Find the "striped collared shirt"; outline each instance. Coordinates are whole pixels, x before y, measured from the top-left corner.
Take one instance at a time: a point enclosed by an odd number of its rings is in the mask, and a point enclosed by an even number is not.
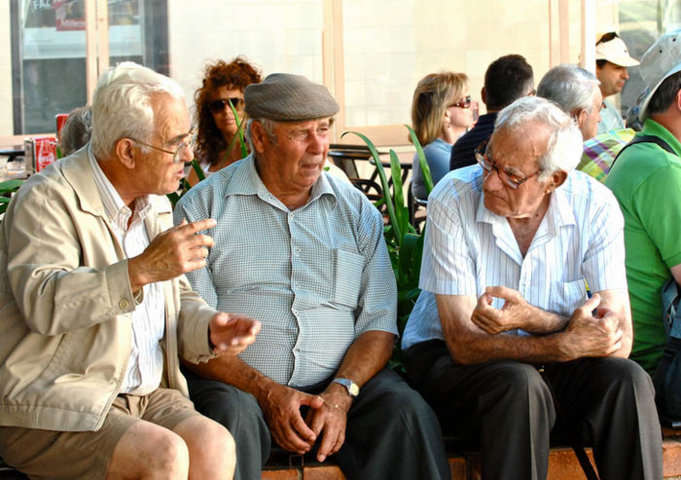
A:
[[[121,388],[121,392],[142,395],[152,392],[159,386],[163,370],[163,357],[160,342],[164,335],[165,321],[165,306],[159,282],[143,286],[142,301],[132,313],[132,349],[125,376]],[[133,212],[126,206],[118,193],[99,166],[90,149],[89,158],[93,169],[95,182],[99,190],[104,208],[113,230],[127,257],[131,258],[142,253],[150,243],[144,223],[145,217],[151,207],[147,197],[138,198],[135,203]],[[131,226],[127,226],[132,214]]]
[[[242,360],[279,383],[300,387],[315,384],[334,374],[351,343],[361,334],[370,330],[380,330],[396,333],[396,290],[394,277],[383,236],[382,216],[361,192],[348,183],[323,173],[313,187],[308,202],[297,210],[290,210],[267,190],[255,169],[254,159],[250,156],[215,173],[188,192],[175,207],[175,224],[186,218],[190,222],[206,218],[216,218],[217,226],[209,232],[214,240],[207,267],[186,274],[194,289],[216,310],[246,314],[262,322],[262,329],[254,344],[239,355]]]
[[[572,171],[564,183],[552,193],[549,207],[524,258],[506,218],[493,213],[485,207],[482,189],[482,169],[475,165],[450,173],[438,184],[429,197],[427,229],[420,278],[421,294],[410,316],[402,341],[403,348],[431,339],[444,339],[438,314],[434,294],[480,296],[488,286],[504,286],[518,290],[529,303],[550,312],[568,316],[587,299],[585,280],[592,291],[627,288],[624,260],[623,218],[613,194],[605,187],[582,172]],[[497,298],[492,305],[500,309],[504,302]],[[520,330],[508,333],[527,334]]]

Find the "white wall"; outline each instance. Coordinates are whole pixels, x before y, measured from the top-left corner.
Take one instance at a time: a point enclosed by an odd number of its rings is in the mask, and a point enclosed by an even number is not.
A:
[[[249,61],[262,69],[263,76],[276,72],[286,72],[302,74],[315,81],[322,82],[322,56],[323,2],[319,0],[205,0],[199,2],[188,2],[184,0],[168,0],[170,71],[172,77],[182,85],[189,99],[193,98],[194,90],[200,85],[205,65],[218,59],[229,60],[238,55],[244,55]]]

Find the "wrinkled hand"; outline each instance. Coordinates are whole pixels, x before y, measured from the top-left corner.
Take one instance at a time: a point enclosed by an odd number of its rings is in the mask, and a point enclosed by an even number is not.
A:
[[[533,314],[533,307],[529,305],[519,292],[513,289],[501,286],[495,286],[493,287],[488,287],[483,295],[481,295],[471,316],[472,322],[481,329],[486,332],[493,335],[506,331],[518,328],[523,328],[527,329]],[[497,309],[491,306],[494,297],[503,299],[505,302],[501,309]]]
[[[314,409],[310,409],[305,420],[318,438],[323,431],[323,436],[317,454],[317,461],[322,462],[329,456],[337,452],[344,445],[347,420],[347,413],[352,403],[352,398],[345,392],[333,389],[339,386],[333,383],[325,392],[320,395],[325,400],[321,407]]]
[[[320,396],[308,394],[280,384],[274,384],[259,401],[260,406],[265,416],[274,439],[279,445],[289,451],[301,454],[308,452],[313,446],[317,438],[315,432],[309,428],[302,417],[300,410],[302,406],[306,405],[313,409],[320,408],[324,402]]]
[[[256,336],[261,328],[261,323],[246,316],[219,312],[211,320],[209,328],[211,342],[215,347],[215,352],[219,354],[228,354],[235,355],[239,353],[255,341]]]
[[[159,234],[141,254],[129,260],[128,264],[129,274],[133,291],[147,284],[159,281],[169,280],[183,274],[205,266],[209,248],[213,246],[213,239],[209,236],[198,232],[212,228],[216,225],[216,221],[212,219],[205,219],[190,223],[184,221],[179,225],[171,228]]]
[[[594,294],[592,298],[587,300],[582,306],[575,310],[564,333],[565,342],[563,342],[563,348],[569,360],[585,357],[601,357],[611,355],[622,347],[623,332],[620,326],[618,317],[610,310],[606,308],[598,308],[594,317],[593,312],[601,302],[599,294]]]

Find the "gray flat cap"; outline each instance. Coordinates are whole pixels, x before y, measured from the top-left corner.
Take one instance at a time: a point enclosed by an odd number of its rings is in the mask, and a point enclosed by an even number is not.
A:
[[[334,116],[339,110],[339,106],[326,87],[312,82],[303,76],[283,73],[275,73],[266,77],[263,82],[247,86],[244,94],[245,98],[245,110],[250,118],[264,118],[276,121],[299,121]]]

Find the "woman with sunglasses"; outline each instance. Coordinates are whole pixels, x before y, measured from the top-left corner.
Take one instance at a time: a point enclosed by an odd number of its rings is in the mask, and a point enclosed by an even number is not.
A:
[[[444,72],[429,74],[419,81],[414,93],[411,112],[413,128],[419,141],[423,147],[427,162],[430,169],[434,185],[448,172],[452,146],[455,141],[473,125],[472,101],[469,93],[468,78],[465,73]],[[412,192],[416,198],[426,200],[427,193],[417,154],[413,162]]]
[[[221,60],[206,67],[202,86],[195,91],[196,114],[198,121],[198,129],[195,154],[206,176],[242,158],[242,147],[238,132],[237,120],[234,116],[231,105],[237,113],[239,125],[244,124],[244,90],[250,83],[258,83],[262,80],[259,71],[242,57],[237,57],[229,63]],[[189,184],[193,185],[198,182],[198,177],[192,168],[188,177]]]

